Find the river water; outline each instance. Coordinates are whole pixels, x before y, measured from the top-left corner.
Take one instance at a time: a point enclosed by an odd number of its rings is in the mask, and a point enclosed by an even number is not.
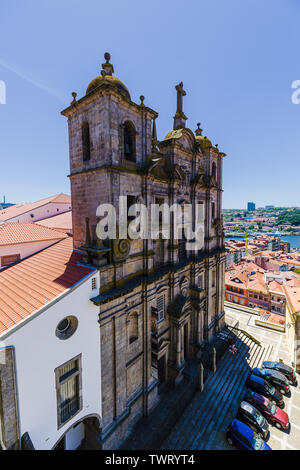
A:
[[[291,248],[299,248],[300,250],[300,235],[287,235],[289,236],[284,235],[279,237],[281,238],[281,239],[290,243]],[[236,237],[236,239],[233,235],[232,237],[225,237],[225,240],[234,239],[238,240],[242,238],[238,237]]]

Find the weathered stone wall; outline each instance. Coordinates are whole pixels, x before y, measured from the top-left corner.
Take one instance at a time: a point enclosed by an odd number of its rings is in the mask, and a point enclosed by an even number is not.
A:
[[[14,349],[10,347],[0,351],[0,423],[1,427],[0,432],[1,439],[6,449],[19,449],[19,429],[17,405],[16,383],[14,361]]]

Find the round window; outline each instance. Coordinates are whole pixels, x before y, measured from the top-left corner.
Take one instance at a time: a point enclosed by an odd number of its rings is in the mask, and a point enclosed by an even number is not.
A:
[[[72,316],[69,316],[64,318],[64,319],[60,321],[56,328],[56,336],[60,339],[67,339],[71,336],[73,335],[76,330],[78,325],[78,321],[76,317]]]

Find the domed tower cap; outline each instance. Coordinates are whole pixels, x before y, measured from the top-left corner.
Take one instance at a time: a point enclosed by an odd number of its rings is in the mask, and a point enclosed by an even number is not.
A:
[[[97,77],[92,80],[89,85],[86,91],[86,95],[93,92],[100,87],[109,87],[113,88],[125,97],[126,99],[131,100],[130,94],[126,86],[116,77],[112,75],[114,71],[114,67],[110,62],[111,56],[107,51],[104,55],[106,62],[102,66],[101,74]]]

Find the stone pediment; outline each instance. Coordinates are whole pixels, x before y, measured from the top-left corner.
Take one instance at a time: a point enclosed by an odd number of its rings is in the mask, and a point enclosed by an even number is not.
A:
[[[165,157],[160,154],[152,154],[142,169],[142,172],[146,173],[160,179],[167,180],[165,181],[176,180],[181,182],[185,182],[185,175],[180,165],[178,164],[169,164]]]
[[[203,188],[207,189],[215,187],[217,187],[217,183],[215,177],[211,175],[206,175],[204,174],[204,170],[201,168],[200,167],[197,174],[193,179],[191,184],[198,185]]]
[[[178,294],[170,305],[169,305],[167,310],[170,316],[172,316],[178,319],[182,317],[185,314],[186,308],[189,302],[189,298],[180,294]]]

